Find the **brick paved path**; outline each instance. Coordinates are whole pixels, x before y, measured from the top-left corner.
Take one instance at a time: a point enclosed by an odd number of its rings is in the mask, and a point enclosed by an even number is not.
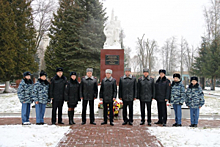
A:
[[[156,137],[151,135],[148,131],[148,127],[146,124],[142,126],[139,126],[140,120],[135,118],[133,126],[126,125],[124,126],[120,125],[124,122],[121,120],[115,120],[114,122],[115,126],[110,126],[109,123],[106,125],[100,125],[103,120],[101,119],[96,119],[97,125],[90,125],[88,119],[86,125],[80,125],[81,121],[80,117],[75,119],[76,124],[70,127],[71,130],[64,136],[57,146],[69,146],[67,147],[76,146],[84,146],[88,147],[90,146],[94,147],[111,146],[124,146],[128,147],[131,146],[133,147],[138,146],[143,147],[141,146],[146,146],[157,147],[162,145],[156,138]],[[209,127],[213,128],[220,127],[220,120],[199,120],[199,127]],[[0,118],[0,125],[14,125],[21,124],[21,118]],[[183,127],[188,127],[190,120],[186,119],[182,120]],[[169,119],[167,123],[167,127],[171,127],[174,122],[174,119]],[[45,122],[51,125],[50,119],[46,117]],[[68,119],[64,119],[65,126],[68,126]],[[156,125],[152,123],[152,127],[163,127],[160,125]],[[36,120],[32,118],[29,120],[34,124]],[[153,120],[151,121],[155,122],[158,120]]]
[[[62,140],[58,146],[89,146],[93,147],[112,146],[122,146],[126,147],[133,146],[131,147],[140,146],[156,146],[154,147],[162,146],[160,142],[156,139],[156,137],[147,132],[148,129],[144,126],[140,126],[138,121],[135,121],[133,126],[128,125],[122,126],[123,121],[121,120],[115,120],[114,122],[115,126],[110,126],[109,124],[105,125],[100,125],[102,121],[103,120],[96,120],[97,125],[95,126],[88,123],[87,124],[83,126],[79,124],[71,126],[71,130],[66,136],[63,141]]]

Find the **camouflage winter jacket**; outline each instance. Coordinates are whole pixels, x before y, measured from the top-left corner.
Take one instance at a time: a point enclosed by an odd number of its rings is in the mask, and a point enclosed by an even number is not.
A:
[[[184,86],[181,81],[179,82],[174,82],[173,80],[171,87],[171,96],[170,103],[173,104],[178,104],[182,105],[183,104],[185,100],[185,95],[186,97],[185,93],[185,89]]]
[[[205,102],[204,97],[204,95],[202,89],[199,85],[198,82],[194,87],[191,83],[187,89],[186,94],[186,105],[190,107],[191,108],[198,108],[203,106]]]
[[[37,101],[42,104],[46,104],[51,101],[50,100],[50,99],[48,95],[49,93],[49,82],[46,80],[44,81],[40,79],[38,79],[38,81],[34,84],[33,95],[33,99],[36,103]]]
[[[32,80],[23,79],[20,83],[17,91],[18,98],[19,98],[21,103],[31,103],[33,102],[32,95],[33,84]]]

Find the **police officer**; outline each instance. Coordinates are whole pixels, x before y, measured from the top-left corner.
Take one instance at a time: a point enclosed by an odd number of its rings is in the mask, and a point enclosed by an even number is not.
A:
[[[96,125],[95,121],[94,112],[94,99],[98,98],[97,97],[98,90],[98,86],[96,77],[92,76],[93,70],[92,68],[87,68],[86,72],[86,76],[81,79],[80,90],[80,97],[82,100],[82,107],[83,105],[82,112],[82,125],[86,124],[86,111],[88,102],[89,102],[90,110],[90,124]]]
[[[140,100],[141,114],[141,121],[140,125],[143,125],[145,122],[145,104],[147,107],[147,113],[148,117],[147,121],[149,126],[151,126],[151,108],[152,100],[155,96],[155,90],[154,83],[154,79],[149,76],[149,69],[145,69],[147,68],[143,69],[143,76],[138,79],[138,91],[137,93],[138,97],[136,97]]]
[[[119,85],[119,97],[123,102],[123,119],[124,121],[122,125],[127,125],[125,124],[129,123],[129,125],[133,125],[133,101],[136,100],[137,96],[137,84],[136,79],[135,77],[131,75],[131,68],[125,68],[125,74],[124,76],[120,78]],[[129,120],[127,117],[127,108],[129,105]]]
[[[110,69],[106,69],[105,74],[106,72],[106,77],[102,80],[101,84],[100,93],[100,98],[101,102],[103,99],[104,113],[104,122],[101,123],[101,125],[107,124],[107,115],[108,111],[107,109],[107,105],[109,105],[110,113],[110,125],[114,126],[113,121],[113,99],[114,101],[117,95],[117,89],[116,80],[111,76],[112,74],[112,70]]]
[[[54,76],[51,80],[50,91],[50,95],[52,102],[52,124],[55,125],[56,121],[56,111],[58,107],[58,124],[65,124],[62,121],[62,109],[64,101],[64,96],[65,86],[67,82],[67,78],[64,76],[63,75],[63,69],[64,68],[60,67],[56,69],[56,76]]]
[[[157,101],[158,114],[158,118],[159,120],[154,124],[163,124],[163,126],[166,126],[167,118],[167,107],[166,102],[170,100],[170,93],[171,87],[170,80],[166,78],[165,73],[166,75],[166,70],[163,69],[159,70],[159,72],[160,75],[155,84],[155,98]]]

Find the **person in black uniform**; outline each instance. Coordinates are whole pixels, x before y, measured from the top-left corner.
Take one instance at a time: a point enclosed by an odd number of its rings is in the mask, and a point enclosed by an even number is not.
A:
[[[78,102],[79,100],[80,102],[79,87],[80,85],[76,78],[77,74],[76,72],[70,72],[70,79],[67,84],[66,86],[65,93],[65,101],[67,101],[68,109],[69,125],[71,125],[75,124],[73,117],[74,119],[74,108],[77,106]]]
[[[54,76],[51,80],[50,91],[50,95],[52,102],[52,124],[54,124],[55,126],[56,120],[56,111],[58,107],[58,124],[65,124],[62,121],[62,109],[64,101],[64,94],[65,86],[67,82],[67,78],[64,76],[63,75],[63,69],[64,68],[60,67],[56,69],[56,76]]]
[[[166,78],[165,73],[166,75],[166,70],[162,69],[160,70],[159,71],[160,76],[157,80],[155,84],[155,98],[157,101],[158,114],[158,118],[159,120],[154,124],[163,124],[163,126],[166,126],[167,118],[167,106],[166,102],[170,100],[170,96],[171,88],[170,80]]]
[[[141,121],[140,125],[143,125],[145,122],[145,105],[147,105],[147,114],[148,118],[147,121],[149,126],[151,126],[151,110],[152,98],[153,100],[155,96],[155,92],[154,79],[149,76],[149,69],[143,69],[143,76],[138,79],[138,86],[137,99],[141,100],[140,101],[141,115]]]
[[[123,102],[123,119],[124,121],[122,125],[127,125],[125,124],[129,123],[129,125],[133,125],[133,101],[136,100],[137,96],[137,84],[136,79],[135,77],[131,75],[131,68],[125,68],[125,74],[124,76],[120,78],[119,85],[119,97]],[[127,106],[129,106],[129,120],[127,117]]]
[[[82,123],[81,123],[82,125],[86,124],[86,114],[87,104],[89,101],[90,111],[90,124],[96,125],[95,121],[94,112],[94,99],[98,98],[97,97],[98,90],[98,86],[96,77],[92,76],[93,70],[92,68],[87,68],[86,73],[87,71],[86,76],[81,79],[80,90],[80,97],[82,100]]]
[[[107,124],[107,115],[108,111],[107,108],[107,104],[109,104],[110,114],[110,125],[114,126],[113,121],[113,99],[114,101],[117,95],[117,89],[116,80],[111,76],[112,74],[112,70],[110,69],[106,69],[105,74],[106,72],[106,77],[102,80],[101,84],[100,93],[100,98],[101,102],[103,99],[104,113],[104,122],[101,123],[101,125]]]

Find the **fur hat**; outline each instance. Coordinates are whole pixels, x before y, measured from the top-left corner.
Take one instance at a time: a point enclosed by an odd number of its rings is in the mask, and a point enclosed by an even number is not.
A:
[[[41,70],[40,75],[40,77],[44,75],[47,77],[47,73],[43,70]]]
[[[162,71],[162,73],[166,74],[166,70],[162,69],[160,69],[159,71],[159,75]]]
[[[86,72],[93,72],[93,68],[88,68],[87,67]]]
[[[192,82],[192,80],[196,80],[198,83],[198,77],[194,76],[192,78],[191,76],[190,82]]]
[[[110,69],[106,69],[105,72],[106,73],[112,74],[112,70]]]
[[[127,68],[129,67],[125,68],[125,71],[130,71],[131,73],[131,68]]]
[[[149,72],[149,69],[148,68],[144,68],[143,70],[143,74],[145,72]]]
[[[77,76],[77,73],[73,71],[71,73],[70,71],[70,76],[74,75]]]
[[[63,68],[62,67],[58,67],[57,69],[56,67],[56,72],[60,72],[59,71],[63,72]]]
[[[31,73],[28,71],[27,71],[23,73],[23,77],[30,75],[31,77]]]
[[[176,77],[180,79],[181,77],[179,73],[174,73],[173,76],[173,78]]]

